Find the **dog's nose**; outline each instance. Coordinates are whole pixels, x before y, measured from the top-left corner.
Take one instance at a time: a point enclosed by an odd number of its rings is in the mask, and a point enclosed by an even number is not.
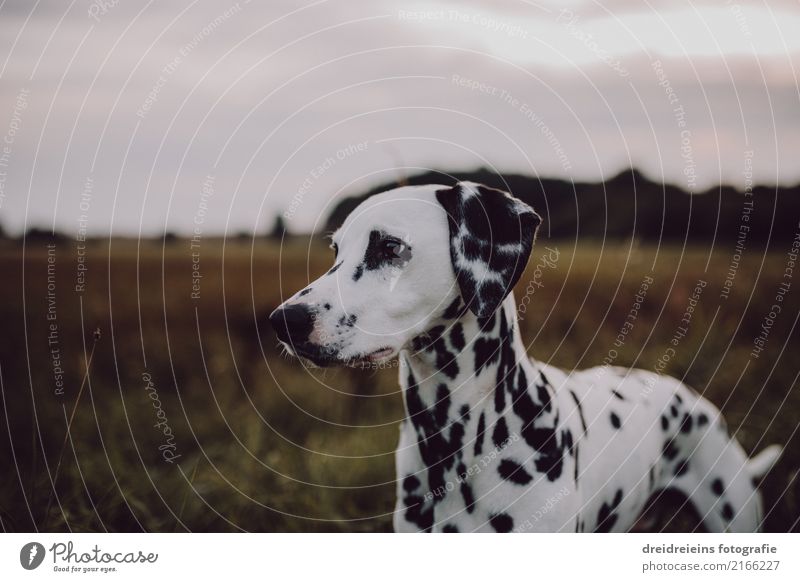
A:
[[[275,310],[269,317],[270,322],[280,340],[286,343],[293,344],[301,344],[307,341],[313,328],[313,317],[308,305],[296,304],[280,308]]]

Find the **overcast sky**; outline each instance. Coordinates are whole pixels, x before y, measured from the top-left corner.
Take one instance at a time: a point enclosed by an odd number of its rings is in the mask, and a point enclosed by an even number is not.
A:
[[[58,228],[73,236],[81,225],[96,234],[155,234],[167,230],[189,233],[197,222],[204,235],[267,230],[276,213],[286,213],[291,230],[305,231],[322,222],[335,199],[425,168],[469,169],[481,166],[579,180],[601,180],[633,164],[651,176],[697,191],[722,181],[743,188],[747,170],[759,184],[800,182],[800,58],[800,3],[793,1],[680,1],[530,2],[519,0],[477,0],[454,2],[325,1],[309,2],[135,2],[131,0],[5,0],[0,9],[0,225],[13,233],[34,225]]]

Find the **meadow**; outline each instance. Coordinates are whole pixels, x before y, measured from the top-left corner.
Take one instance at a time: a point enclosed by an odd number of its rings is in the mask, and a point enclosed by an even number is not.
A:
[[[234,239],[203,239],[195,250],[186,240],[90,240],[79,259],[75,240],[28,239],[24,252],[20,241],[0,241],[0,314],[1,448],[0,521],[5,531],[390,531],[394,496],[394,450],[403,409],[394,365],[379,370],[311,369],[283,355],[265,318],[277,304],[329,268],[333,258],[322,240],[299,237],[279,241],[241,237]],[[724,410],[729,426],[750,453],[774,442],[786,444],[785,455],[762,483],[769,531],[797,531],[800,517],[800,488],[796,478],[800,460],[800,400],[797,320],[800,315],[800,274],[779,301],[789,247],[748,248],[732,269],[733,245],[683,247],[541,239],[516,290],[523,334],[532,356],[561,367],[578,368],[606,363],[660,370],[683,379]],[[685,529],[686,520],[663,520],[660,529]],[[620,331],[637,303],[636,318],[620,342]],[[769,330],[759,352],[753,349],[765,326]],[[652,278],[644,297],[637,299],[645,279]],[[770,306],[778,301],[782,311],[770,318]]]

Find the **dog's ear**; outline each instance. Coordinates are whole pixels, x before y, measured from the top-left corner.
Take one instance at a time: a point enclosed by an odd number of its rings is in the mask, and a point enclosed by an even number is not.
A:
[[[488,317],[499,307],[520,277],[528,261],[541,218],[530,206],[502,191],[471,182],[460,182],[453,187],[439,190],[436,194],[437,200],[444,208],[448,216],[451,260],[462,297],[471,311],[480,318]]]

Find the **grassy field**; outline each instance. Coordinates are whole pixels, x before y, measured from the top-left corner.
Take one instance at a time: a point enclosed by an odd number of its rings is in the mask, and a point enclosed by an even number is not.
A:
[[[402,408],[394,369],[376,371],[308,369],[282,356],[265,318],[276,305],[329,267],[333,258],[321,242],[298,238],[281,245],[263,240],[203,240],[194,263],[189,241],[91,241],[80,263],[74,241],[60,241],[48,252],[45,240],[29,241],[23,261],[21,244],[7,240],[0,245],[3,284],[0,288],[0,376],[2,387],[0,521],[4,530],[141,531],[389,531],[394,500],[394,451]],[[784,278],[788,249],[748,249],[730,277],[733,247],[684,249],[540,241],[516,291],[524,310],[522,328],[531,356],[564,367],[586,367],[606,362],[652,369],[657,366],[691,384],[723,409],[731,428],[749,452],[775,442],[787,444],[785,456],[763,484],[769,531],[798,530],[800,491],[798,484],[800,401],[797,319],[800,312],[800,279],[784,297],[759,358],[750,354]],[[665,350],[676,333],[699,280],[705,283],[687,332],[666,362]],[[621,344],[615,341],[645,277],[653,278],[632,329]],[[193,270],[200,274],[199,297],[192,298]],[[77,292],[81,264],[86,267],[84,290]],[[728,280],[730,294],[720,296]]]

